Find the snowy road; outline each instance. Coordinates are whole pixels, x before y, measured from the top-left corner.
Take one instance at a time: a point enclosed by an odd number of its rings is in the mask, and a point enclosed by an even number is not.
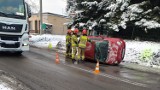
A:
[[[55,52],[53,51],[41,50],[36,48],[32,48],[31,47],[30,52],[26,52],[21,56],[15,56],[11,54],[0,54],[0,70],[2,70],[8,72],[13,75],[27,86],[33,90],[159,90],[160,86],[160,79],[159,75],[156,75],[143,72],[140,72],[123,68],[120,66],[116,66],[100,65],[100,69],[101,73],[98,75],[94,75],[92,72],[95,68],[96,63],[92,62],[86,62],[83,64],[76,65],[72,64],[71,60],[69,59],[65,59],[64,55],[60,55],[60,61],[62,61],[58,65],[54,63],[55,59]]]

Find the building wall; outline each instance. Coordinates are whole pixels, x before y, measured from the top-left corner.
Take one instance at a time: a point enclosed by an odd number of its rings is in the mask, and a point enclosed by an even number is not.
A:
[[[71,21],[71,19],[70,18],[64,17],[65,16],[49,13],[44,13],[43,16],[43,23],[51,24],[53,27],[51,32],[52,34],[61,35],[65,35],[67,31],[67,26],[63,24]],[[40,22],[39,15],[33,14],[35,15],[31,15],[33,16],[29,19],[30,25],[30,32],[33,33],[39,33],[40,28],[39,24],[40,26]],[[37,22],[37,29],[36,26],[36,20]]]
[[[38,15],[32,15],[31,19],[30,17],[29,20],[29,27],[30,33],[39,33],[40,27],[40,20]],[[37,25],[35,25],[36,23],[37,20]],[[37,26],[37,30],[36,28]]]

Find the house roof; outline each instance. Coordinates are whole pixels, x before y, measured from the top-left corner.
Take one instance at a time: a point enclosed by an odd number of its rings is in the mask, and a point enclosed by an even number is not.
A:
[[[44,12],[43,15],[51,15],[60,17],[65,18],[70,18],[68,16],[57,14],[48,12]],[[32,15],[36,15],[40,13],[35,13]]]

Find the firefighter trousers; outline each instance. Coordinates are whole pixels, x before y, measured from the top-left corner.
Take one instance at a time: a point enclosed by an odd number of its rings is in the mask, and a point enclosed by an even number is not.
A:
[[[75,58],[77,51],[77,47],[72,47],[72,59],[76,59]]]
[[[66,56],[71,56],[71,54],[72,50],[71,45],[66,45]]]
[[[79,47],[78,50],[78,60],[84,60],[85,58],[85,48],[83,48]]]

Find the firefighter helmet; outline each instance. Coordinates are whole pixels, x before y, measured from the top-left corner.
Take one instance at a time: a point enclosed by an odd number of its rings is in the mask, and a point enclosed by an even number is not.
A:
[[[83,35],[86,35],[87,34],[87,30],[85,28],[82,32]]]
[[[77,29],[75,29],[74,32],[76,34],[80,31]]]
[[[68,31],[67,29],[67,34],[71,34],[72,31],[69,29]]]

